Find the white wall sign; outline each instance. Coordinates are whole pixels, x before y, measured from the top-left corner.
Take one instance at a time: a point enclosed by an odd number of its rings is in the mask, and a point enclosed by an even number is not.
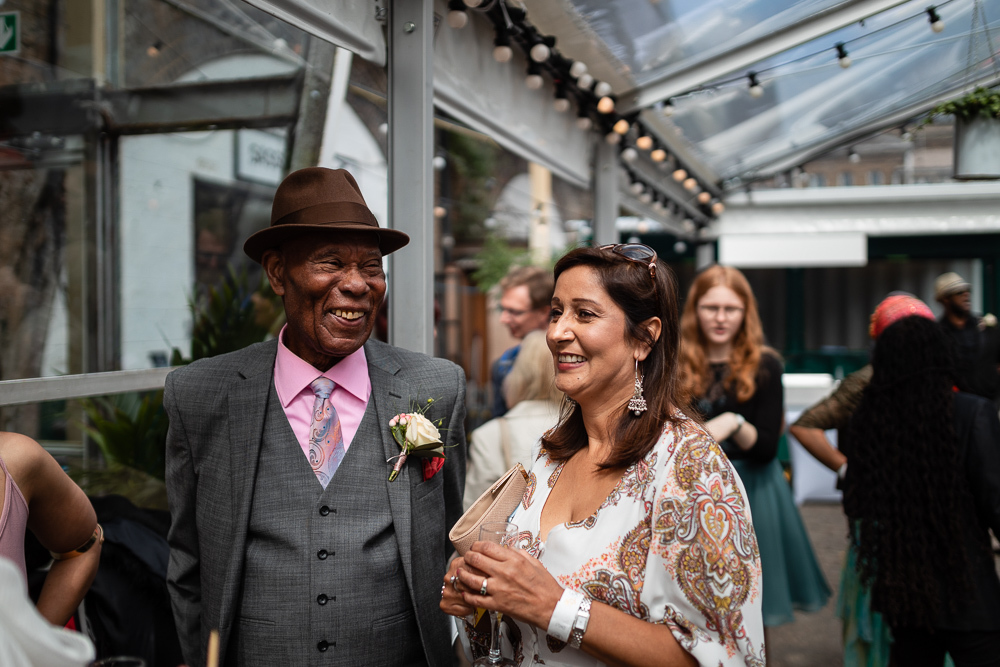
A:
[[[236,174],[237,178],[269,185],[279,185],[284,175],[286,144],[285,137],[258,130],[244,129],[236,132]]]
[[[851,266],[865,266],[867,262],[867,234],[855,232],[832,232],[807,234],[725,234],[718,236],[719,263],[742,268],[773,268],[778,267],[797,268]]]

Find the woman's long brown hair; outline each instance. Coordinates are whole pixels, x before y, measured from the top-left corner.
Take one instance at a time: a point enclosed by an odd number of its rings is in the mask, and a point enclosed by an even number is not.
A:
[[[755,378],[760,362],[762,352],[765,348],[763,332],[755,297],[746,278],[737,268],[719,265],[713,265],[698,275],[690,288],[681,319],[680,381],[684,391],[693,396],[702,396],[707,391],[712,380],[706,356],[707,340],[700,326],[697,314],[698,303],[710,288],[721,286],[731,289],[743,302],[745,310],[743,324],[733,341],[733,347],[729,360],[730,372],[724,383],[725,390],[733,392],[740,403],[749,399],[756,393]]]
[[[666,423],[683,419],[676,411],[687,409],[687,401],[683,399],[677,379],[677,357],[680,340],[678,309],[679,303],[676,281],[670,268],[661,261],[657,261],[655,286],[645,265],[598,248],[579,248],[569,253],[557,262],[554,271],[556,282],[564,271],[581,265],[593,269],[610,298],[624,312],[625,322],[621,345],[645,343],[650,346],[650,353],[640,365],[643,376],[644,393],[648,409],[638,417],[627,411],[627,401],[621,405],[611,425],[612,453],[601,467],[607,469],[626,467],[640,461],[656,444]],[[542,445],[554,461],[566,461],[589,442],[579,406],[565,401],[559,425],[542,438]],[[642,323],[653,317],[660,318],[662,325],[659,339],[654,341]]]

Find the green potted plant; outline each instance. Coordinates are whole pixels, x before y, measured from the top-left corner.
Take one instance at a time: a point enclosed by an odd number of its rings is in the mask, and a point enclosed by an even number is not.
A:
[[[977,88],[959,98],[938,105],[929,112],[928,121],[936,116],[951,115],[955,120],[954,159],[954,178],[960,180],[985,180],[1000,179],[1000,88]]]

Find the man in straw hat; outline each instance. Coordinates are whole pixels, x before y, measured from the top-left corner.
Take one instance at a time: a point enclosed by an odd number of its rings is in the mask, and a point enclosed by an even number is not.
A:
[[[958,388],[963,391],[979,395],[996,402],[1000,394],[1000,334],[997,328],[997,319],[992,313],[981,317],[974,314],[971,309],[971,286],[958,273],[948,272],[939,276],[935,281],[935,298],[945,309],[939,321],[952,345],[955,362]]]
[[[437,606],[447,553],[447,530],[461,514],[465,466],[465,376],[457,365],[369,340],[386,287],[382,258],[409,243],[406,233],[379,227],[351,174],[343,170],[308,168],[289,174],[275,193],[270,226],[248,238],[243,250],[263,266],[274,292],[282,297],[288,321],[277,339],[192,364],[168,375],[164,399],[170,420],[167,448],[167,486],[172,518],[168,583],[185,660],[191,665],[204,665],[210,630],[220,630],[221,665],[442,665],[451,663],[449,624]],[[417,407],[441,430],[422,429],[423,441],[443,440],[445,459],[410,456],[398,467],[400,449],[390,430],[390,420]]]

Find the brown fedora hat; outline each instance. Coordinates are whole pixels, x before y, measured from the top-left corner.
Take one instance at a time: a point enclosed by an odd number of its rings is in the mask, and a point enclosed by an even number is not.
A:
[[[401,231],[381,227],[367,205],[353,176],[347,170],[310,167],[290,173],[278,187],[273,201],[270,226],[251,235],[244,244],[244,252],[259,264],[265,251],[276,247],[287,239],[307,234],[325,234],[348,231],[371,231],[377,234],[380,251],[384,256],[399,249],[409,243],[409,236]]]

